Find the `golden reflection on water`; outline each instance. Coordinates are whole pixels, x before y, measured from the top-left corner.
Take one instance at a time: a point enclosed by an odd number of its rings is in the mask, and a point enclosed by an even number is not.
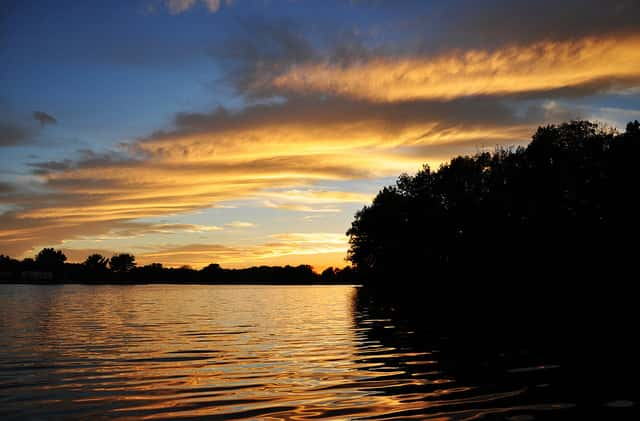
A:
[[[196,418],[218,416],[222,419],[421,419],[470,419],[481,415],[541,408],[505,405],[500,402],[518,395],[521,390],[483,392],[457,382],[440,370],[436,352],[411,346],[411,332],[395,326],[391,319],[375,319],[353,305],[356,288],[348,286],[60,286],[7,286],[0,286],[0,415],[6,419],[38,418],[86,419],[100,417],[119,419]],[[401,346],[385,343],[373,333],[382,329],[406,340]]]

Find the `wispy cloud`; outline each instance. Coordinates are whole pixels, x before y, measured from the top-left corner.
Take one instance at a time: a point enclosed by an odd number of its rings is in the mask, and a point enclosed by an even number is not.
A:
[[[300,212],[315,213],[338,213],[342,210],[336,206],[346,203],[358,203],[363,205],[370,200],[373,196],[355,192],[335,191],[304,189],[290,189],[292,190],[268,191],[263,192],[258,196],[266,198],[263,202],[266,207]]]
[[[494,51],[480,50],[457,51],[433,57],[409,57],[375,58],[345,66],[328,62],[297,64],[271,81],[272,88],[284,92],[315,93],[329,93],[379,101],[391,101],[425,99],[448,99],[481,95],[504,95],[542,92],[587,85],[596,87],[595,83],[608,81],[623,86],[636,86],[640,80],[640,37],[633,36],[626,38],[591,38],[559,42],[547,41],[524,46],[514,46]]]
[[[233,221],[224,225],[226,227],[240,229],[251,228],[255,228],[256,224],[250,222],[242,221]]]
[[[264,206],[269,208],[289,210],[292,211],[314,213],[336,213],[341,212],[341,209],[333,207],[313,207],[311,206],[292,203],[278,203],[266,200],[268,201],[264,201]]]
[[[41,127],[43,127],[48,124],[55,124],[57,123],[57,119],[51,115],[46,113],[42,111],[33,111],[32,115],[34,119],[40,123]]]
[[[139,237],[151,234],[174,234],[183,232],[190,233],[200,233],[220,231],[224,230],[223,227],[212,225],[186,224],[170,223],[154,223],[132,222],[115,223],[108,233],[93,238],[100,240],[111,239],[126,239],[135,237]]]

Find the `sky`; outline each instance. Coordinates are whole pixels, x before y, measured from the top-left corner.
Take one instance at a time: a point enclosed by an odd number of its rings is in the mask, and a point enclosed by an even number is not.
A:
[[[434,169],[454,156],[527,143],[538,126],[585,118],[623,131],[627,122],[640,118],[640,5],[636,0],[497,1],[455,0],[136,0],[84,1],[0,0],[0,253],[19,258],[32,256],[45,246],[64,250],[70,261],[83,261],[88,254],[133,253],[139,265],[157,262],[170,266],[202,267],[214,262],[230,268],[257,265],[311,264],[317,269],[346,265],[347,232],[354,214],[401,173],[413,173],[426,164]]]

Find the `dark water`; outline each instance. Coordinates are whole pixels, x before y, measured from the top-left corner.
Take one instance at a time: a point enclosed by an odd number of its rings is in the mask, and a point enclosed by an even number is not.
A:
[[[503,363],[499,371],[488,370],[482,359],[473,359],[473,348],[447,354],[446,338],[424,336],[395,317],[393,311],[376,307],[360,297],[356,288],[347,286],[315,287],[285,286],[42,286],[0,285],[0,419],[295,419],[426,419],[449,420],[504,419],[515,421],[542,419],[576,419],[595,414],[598,419],[635,419],[637,387],[627,393],[623,388],[612,394],[582,396],[584,388],[560,362],[526,354],[499,355]],[[594,377],[590,390],[609,389]],[[581,370],[588,374],[592,367],[584,366]]]

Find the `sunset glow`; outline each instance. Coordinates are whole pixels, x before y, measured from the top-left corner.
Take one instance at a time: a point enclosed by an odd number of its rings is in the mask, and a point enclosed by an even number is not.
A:
[[[90,253],[132,252],[140,265],[159,261],[169,266],[220,264],[226,267],[308,263],[317,268],[343,265],[348,245],[345,233],[355,212],[370,201],[381,187],[403,172],[413,173],[428,163],[433,169],[454,156],[526,143],[537,126],[577,118],[598,120],[620,130],[628,120],[640,119],[640,31],[634,19],[639,7],[628,1],[604,9],[594,1],[571,8],[574,19],[558,11],[558,18],[541,20],[525,2],[513,7],[507,20],[497,5],[483,7],[457,2],[362,2],[137,0],[109,2],[103,9],[70,3],[34,5],[14,1],[0,11],[0,81],[0,253],[23,258],[46,246],[63,249],[71,261],[81,261]],[[525,22],[526,29],[514,28],[513,22]],[[464,6],[474,13],[457,13]]]

